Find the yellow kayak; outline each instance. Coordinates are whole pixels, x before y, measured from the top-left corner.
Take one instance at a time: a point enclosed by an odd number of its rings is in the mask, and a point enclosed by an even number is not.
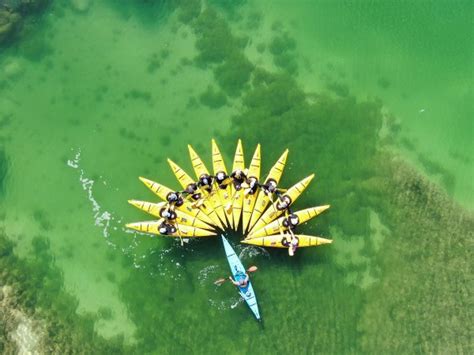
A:
[[[223,158],[218,146],[214,139],[212,139],[212,160],[214,176],[216,176],[220,173],[224,173],[227,177],[227,170],[225,166]],[[231,183],[224,188],[220,188],[215,182],[214,187],[218,192],[221,203],[223,207],[231,202]],[[231,215],[227,215],[223,209],[224,218],[222,221],[226,227],[230,227],[232,224],[232,219]]]
[[[208,192],[204,187],[199,190],[202,191],[204,199],[205,199],[204,204],[207,204],[208,216],[215,221],[219,228],[224,229],[222,222],[226,220],[225,219],[224,209],[221,202],[218,194],[214,191]],[[194,150],[191,145],[188,145],[188,148],[194,171],[197,179],[199,180],[202,176],[207,175],[210,179],[210,174],[208,170],[205,166],[202,160]]]
[[[191,177],[180,167],[170,159],[167,160],[175,176],[180,183],[183,189],[185,189],[191,184],[195,183]],[[210,203],[203,203],[198,207],[215,223],[213,224],[221,228],[222,228],[219,220],[217,217],[213,207]],[[206,193],[202,191],[202,198],[206,198]]]
[[[167,202],[153,203],[137,200],[129,200],[128,202],[139,209],[148,213],[155,217],[162,218],[162,213],[163,209],[167,207]],[[175,210],[176,216],[176,222],[181,225],[184,225],[196,227],[203,229],[212,229],[214,228],[207,224],[205,222],[194,216],[185,213],[179,210]]]
[[[248,227],[248,231],[251,232],[255,224],[267,207],[270,202],[269,197],[261,190],[260,190],[257,197],[251,217]],[[288,148],[285,151],[271,169],[266,179],[264,184],[268,184],[270,181],[274,181],[277,186],[282,176],[286,162],[288,153]]]
[[[286,232],[289,228],[283,224],[287,216],[282,216],[260,229],[252,232],[248,234],[247,239],[251,239],[261,237],[273,235],[281,232],[282,231]],[[298,225],[300,225],[319,215],[330,207],[329,205],[320,206],[309,208],[292,213],[297,216],[298,221]]]
[[[232,186],[232,195],[233,199],[232,206],[232,213],[234,231],[238,229],[243,205],[243,188],[237,189],[234,183]],[[234,172],[238,170],[244,171],[245,167],[244,160],[243,149],[241,140],[239,138],[234,158],[232,171]]]
[[[246,239],[241,241],[243,243],[258,246],[267,247],[284,248],[288,248],[288,245],[283,245],[287,243],[291,240],[291,234],[275,235],[269,236],[250,239]],[[299,239],[299,243],[298,247],[308,247],[315,246],[332,243],[332,240],[319,237],[315,236],[305,235],[297,234],[299,235],[294,235]]]
[[[242,219],[243,233],[245,234],[249,224],[252,213],[253,212],[257,196],[260,190],[256,189],[253,193],[247,193],[248,190],[244,192],[243,203]],[[260,178],[261,159],[260,144],[258,144],[252,159],[249,167],[247,176],[249,180],[256,179],[254,181],[258,182]]]
[[[160,227],[165,220],[161,219],[157,221],[149,221],[133,223],[126,224],[126,227],[132,229],[136,230],[140,232],[173,237],[180,237],[184,238],[199,237],[214,236],[217,234],[214,232],[190,226],[175,224],[173,225],[176,230],[169,234],[162,234],[160,231]]]
[[[215,226],[214,221],[207,216],[203,211],[198,208],[194,208],[190,201],[185,201],[183,205],[175,208],[178,210],[196,217],[210,225]],[[174,191],[163,185],[148,179],[141,177],[138,178],[153,192],[160,198],[166,201],[167,195]]]
[[[175,190],[140,176],[141,181],[164,202],[155,203],[137,200],[129,200],[130,204],[152,215],[156,220],[126,224],[127,227],[141,232],[185,238],[193,237],[216,236],[215,228],[238,230],[241,225],[243,230],[243,243],[254,245],[283,248],[288,247],[293,234],[298,236],[299,247],[312,246],[331,243],[331,240],[297,233],[297,226],[305,223],[328,209],[329,205],[308,208],[290,213],[296,201],[314,178],[314,174],[306,177],[287,190],[279,186],[288,157],[287,148],[271,168],[264,180],[260,184],[261,172],[261,147],[258,143],[247,170],[246,169],[242,142],[239,138],[232,163],[232,170],[227,170],[223,157],[216,141],[212,138],[212,176],[201,158],[192,147],[188,145],[189,154],[197,181],[169,158],[168,162],[182,189]],[[288,252],[292,256],[295,249],[291,248]],[[293,239],[293,244],[298,240]]]
[[[277,199],[263,214],[255,225],[252,230],[258,230],[262,228],[271,222],[282,214],[284,210],[279,208],[281,202]],[[314,177],[314,174],[312,174],[305,178],[290,188],[287,192],[282,195],[282,198],[291,201],[289,205],[293,204],[296,200],[306,188]]]

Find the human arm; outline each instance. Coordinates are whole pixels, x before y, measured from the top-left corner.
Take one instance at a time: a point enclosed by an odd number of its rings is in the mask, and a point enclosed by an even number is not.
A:
[[[230,276],[229,275],[229,279],[235,286],[239,286],[239,283],[233,280],[234,279]]]

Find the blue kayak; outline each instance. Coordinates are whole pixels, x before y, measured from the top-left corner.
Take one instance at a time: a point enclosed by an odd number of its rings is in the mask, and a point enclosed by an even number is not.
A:
[[[239,281],[245,279],[246,270],[240,260],[231,246],[222,234],[222,238],[227,258],[234,280]],[[246,302],[254,314],[257,320],[260,320],[260,316],[257,301],[250,279],[245,287],[238,287],[240,295]]]

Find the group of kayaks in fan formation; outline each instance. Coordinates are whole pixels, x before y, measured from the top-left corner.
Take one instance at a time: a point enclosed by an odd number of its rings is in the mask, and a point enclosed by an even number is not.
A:
[[[206,167],[201,159],[192,147],[188,145],[191,160],[197,180],[192,178],[172,160],[168,159],[171,168],[183,189],[175,190],[140,176],[140,180],[163,201],[155,203],[129,199],[130,204],[154,216],[157,220],[126,224],[127,227],[141,232],[180,238],[181,242],[187,238],[217,236],[216,229],[224,230],[228,228],[236,230],[241,226],[244,237],[242,243],[265,247],[287,248],[291,257],[299,247],[315,246],[331,243],[329,239],[296,233],[297,226],[310,220],[329,208],[329,205],[313,207],[294,212],[292,206],[313,179],[314,173],[287,189],[280,188],[279,184],[286,162],[288,150],[284,152],[270,170],[265,180],[260,180],[261,160],[259,144],[247,169],[245,165],[242,143],[238,141],[231,172],[227,170],[221,153],[215,141],[212,139],[212,155],[213,175]],[[227,241],[223,238],[227,256],[235,280],[246,274],[239,260],[235,261],[235,254]],[[250,306],[247,294],[254,294],[249,282],[245,282],[245,292],[239,287],[241,294]],[[255,316],[259,319],[258,309],[253,309]]]

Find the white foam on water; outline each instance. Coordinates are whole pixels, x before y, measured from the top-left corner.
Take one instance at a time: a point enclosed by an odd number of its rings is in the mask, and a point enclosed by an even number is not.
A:
[[[220,300],[220,301],[209,298],[208,301],[210,305],[211,306],[221,311],[224,311],[236,308],[239,304],[244,302],[243,298],[239,297],[241,296],[237,296],[226,300]]]
[[[270,256],[269,252],[263,248],[262,247],[252,246],[246,246],[240,251],[239,256],[240,259],[243,260],[255,257],[256,256],[264,256],[269,258]]]
[[[214,276],[215,277],[216,272],[219,267],[218,265],[210,265],[205,267],[199,271],[198,279],[200,284],[203,285],[207,284],[210,277],[210,276]]]
[[[117,249],[117,245],[110,240],[110,230],[120,230],[125,233],[134,235],[128,247],[120,248],[123,253],[133,258],[133,267],[137,269],[147,269],[146,260],[149,256],[158,252],[159,260],[163,262],[157,265],[160,271],[157,273],[150,271],[150,275],[155,275],[166,276],[176,280],[183,278],[180,273],[176,274],[176,270],[184,268],[180,262],[165,258],[166,255],[180,247],[180,240],[168,247],[157,251],[155,249],[146,254],[138,253],[136,251],[140,243],[136,236],[152,238],[156,238],[148,234],[130,230],[122,226],[122,217],[115,221],[115,215],[109,211],[105,211],[94,196],[94,187],[95,181],[87,177],[86,173],[80,165],[81,155],[81,149],[78,149],[73,158],[67,161],[67,166],[79,171],[79,180],[83,189],[86,193],[89,200],[92,206],[94,224],[102,229],[102,234],[108,245]],[[184,237],[183,242],[187,244],[189,248],[193,241]],[[100,176],[105,187],[112,188],[104,179]]]
[[[107,241],[108,244],[116,248],[116,245],[110,241],[109,237],[110,235],[109,231],[111,222],[114,220],[113,214],[108,211],[103,211],[100,205],[94,197],[93,193],[93,189],[95,181],[85,176],[84,169],[80,168],[81,150],[82,149],[78,149],[77,153],[75,154],[74,158],[67,161],[67,165],[72,168],[80,170],[79,180],[82,186],[83,190],[87,192],[88,199],[91,203],[94,216],[95,225],[102,228],[102,234]]]
[[[235,303],[231,304],[230,308],[232,309],[236,308],[239,304],[244,302],[244,299],[240,297]]]

